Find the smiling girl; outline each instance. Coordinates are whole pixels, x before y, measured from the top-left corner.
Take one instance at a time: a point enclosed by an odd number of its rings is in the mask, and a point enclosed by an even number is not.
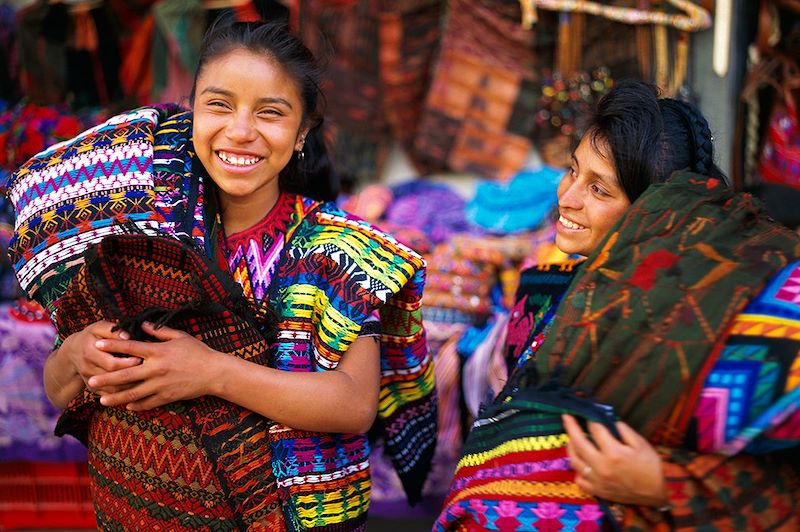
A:
[[[126,215],[142,227],[187,240],[233,276],[255,316],[265,324],[277,322],[277,336],[268,352],[249,357],[232,356],[199,340],[199,335],[145,321],[140,329],[151,341],[133,340],[140,331],[120,331],[109,319],[99,319],[72,333],[60,328],[59,346],[48,358],[43,376],[49,399],[65,410],[56,431],[76,435],[88,445],[92,492],[99,526],[103,529],[168,530],[290,529],[357,530],[365,528],[370,491],[368,430],[375,424],[412,501],[419,496],[434,447],[436,411],[432,363],[421,324],[420,307],[425,265],[421,257],[376,228],[338,209],[331,201],[336,193],[323,139],[320,73],[309,50],[283,26],[274,23],[217,24],[204,40],[191,97],[192,111],[168,105],[140,109],[119,117],[31,160],[10,184],[62,171],[86,180],[79,189],[64,188],[42,198],[45,206],[97,197],[150,183],[128,208],[147,208]],[[71,293],[63,276],[81,261],[84,247],[119,229],[78,221],[69,235],[80,234],[82,245],[62,245],[52,236],[36,251],[37,265],[46,263],[35,283],[62,324],[81,316],[84,309],[66,307]],[[215,427],[212,412],[196,420],[191,405],[210,395],[240,410],[241,425]],[[238,328],[221,329],[233,352],[242,347]],[[17,209],[32,235],[40,215]],[[248,461],[247,446],[255,446],[266,460]],[[234,452],[212,455],[212,449],[234,446]],[[22,261],[33,254],[16,246]],[[103,215],[102,208],[82,215]],[[116,161],[100,168],[97,161]]]

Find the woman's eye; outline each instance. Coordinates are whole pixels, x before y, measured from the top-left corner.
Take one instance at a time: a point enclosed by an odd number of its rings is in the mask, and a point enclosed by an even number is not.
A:
[[[596,184],[592,184],[591,186],[590,184],[590,189],[595,193],[599,195],[606,196],[608,196],[608,193],[601,187]]]
[[[268,108],[270,109],[265,109],[261,110],[258,114],[263,116],[274,117],[279,116],[283,116],[283,113],[278,110],[273,108]]]

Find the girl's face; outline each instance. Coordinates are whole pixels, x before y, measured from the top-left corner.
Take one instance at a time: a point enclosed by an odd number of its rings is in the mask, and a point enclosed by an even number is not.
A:
[[[556,225],[556,245],[564,253],[588,256],[599,244],[611,228],[623,214],[631,203],[619,183],[616,172],[605,142],[602,138],[597,137],[597,151],[592,145],[589,132],[583,138],[573,154],[571,167],[561,180],[557,190],[559,211],[559,219]]]
[[[307,129],[302,127],[303,106],[297,82],[276,62],[267,56],[242,49],[236,49],[208,62],[198,76],[193,107],[194,116],[193,141],[197,156],[219,189],[221,205],[230,214],[242,216],[255,210],[256,221],[262,218],[279,196],[278,174],[287,165],[295,150],[301,149]]]

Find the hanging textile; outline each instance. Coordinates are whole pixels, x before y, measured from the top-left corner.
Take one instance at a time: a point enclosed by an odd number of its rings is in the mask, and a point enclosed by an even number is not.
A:
[[[398,140],[421,171],[425,169],[410,149],[419,123],[423,100],[429,84],[431,66],[440,38],[441,0],[405,0],[401,2],[360,0],[350,2],[301,0],[297,6],[300,30],[306,43],[318,57],[331,58],[326,70],[326,93],[329,103],[326,116],[332,128],[334,161],[338,171],[346,181],[365,182],[377,180],[383,168],[392,140]]]

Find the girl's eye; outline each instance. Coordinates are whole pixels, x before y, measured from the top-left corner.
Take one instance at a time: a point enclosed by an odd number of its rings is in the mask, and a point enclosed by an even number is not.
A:
[[[283,113],[276,109],[272,108],[267,108],[269,109],[264,109],[259,111],[258,114],[264,116],[274,117],[279,116],[283,116]]]
[[[596,184],[592,184],[591,186],[590,184],[590,189],[595,193],[602,196],[607,196],[609,195],[603,188]]]

